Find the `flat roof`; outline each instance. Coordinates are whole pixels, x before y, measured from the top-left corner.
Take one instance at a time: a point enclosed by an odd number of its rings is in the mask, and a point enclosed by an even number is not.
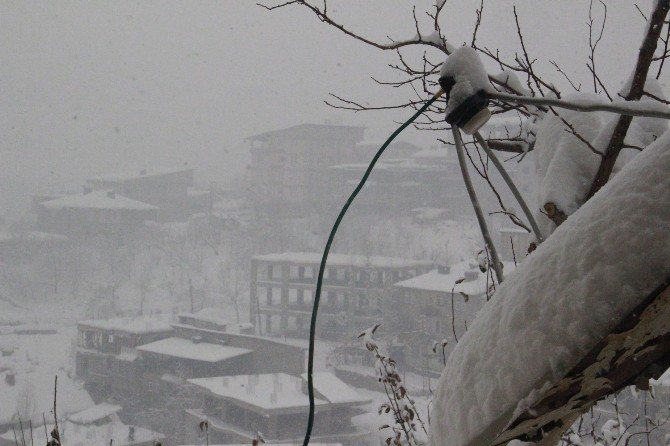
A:
[[[269,131],[247,137],[246,140],[266,140],[275,137],[287,137],[302,138],[307,137],[322,138],[329,135],[338,134],[349,134],[352,130],[361,132],[361,140],[362,134],[366,127],[358,126],[337,125],[327,124],[312,124],[306,123],[277,130]]]
[[[323,396],[328,401],[333,404],[368,404],[372,401],[361,396],[359,392],[342,381],[332,373],[328,372],[318,372],[313,374],[313,381],[315,390]],[[300,375],[305,382],[307,381],[307,373]]]
[[[279,411],[288,409],[299,410],[307,410],[309,406],[308,395],[302,391],[306,381],[306,375],[299,377],[281,373],[275,374],[244,375],[190,379],[188,381],[221,397],[231,399],[258,410],[269,411]],[[315,390],[320,394],[322,398],[316,398],[315,403],[319,406],[324,406],[328,404],[353,404],[358,405],[370,403],[369,399],[363,397],[357,392],[330,372],[321,372],[314,375]]]
[[[215,395],[236,401],[256,410],[271,411],[280,411],[288,409],[306,410],[310,407],[308,397],[302,390],[302,378],[282,373],[274,374],[246,375],[189,379],[189,382],[207,390]],[[315,399],[315,405],[324,407],[328,402],[321,399]]]
[[[194,342],[189,339],[171,337],[136,347],[137,351],[152,353],[179,358],[194,360],[213,363],[248,354],[252,352],[252,350],[218,344],[203,342]]]
[[[77,208],[119,210],[157,210],[158,207],[139,201],[131,199],[115,193],[111,197],[108,190],[97,190],[86,193],[70,194],[52,200],[48,200],[40,203],[41,206],[50,209]]]
[[[456,293],[462,292],[469,295],[476,295],[486,293],[487,281],[486,273],[481,273],[478,267],[479,266],[469,261],[463,261],[450,266],[450,272],[445,274],[439,272],[437,269],[429,272],[394,284],[394,286],[401,288],[440,292],[445,293],[451,293],[452,289]],[[456,281],[464,278],[467,271],[473,271],[477,273],[477,277],[472,280],[466,280],[456,285]],[[514,262],[502,262],[506,272],[512,271],[515,267]]]
[[[165,332],[171,331],[170,318],[168,315],[160,315],[156,316],[149,316],[127,317],[107,319],[80,321],[77,326],[81,327],[108,330],[113,330],[127,333],[138,334],[143,334]]]
[[[103,402],[68,416],[69,420],[77,424],[90,424],[102,419],[110,416],[122,410],[122,406]]]
[[[365,256],[359,255],[331,253],[328,258],[327,266],[347,266],[389,268],[398,268],[418,266],[426,266],[433,265],[433,262],[410,259],[378,256]],[[284,252],[253,256],[254,260],[270,262],[277,262],[297,264],[306,264],[317,265],[321,263],[322,253],[312,252]]]
[[[144,169],[140,169],[140,170],[106,174],[88,178],[87,181],[112,182],[122,182],[136,179],[173,174],[176,173],[192,171],[193,167],[168,167],[155,166]]]

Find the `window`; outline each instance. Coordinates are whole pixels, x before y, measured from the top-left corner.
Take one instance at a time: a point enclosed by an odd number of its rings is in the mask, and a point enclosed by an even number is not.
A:
[[[306,279],[310,279],[314,278],[314,271],[312,267],[305,267],[304,270],[304,278]]]

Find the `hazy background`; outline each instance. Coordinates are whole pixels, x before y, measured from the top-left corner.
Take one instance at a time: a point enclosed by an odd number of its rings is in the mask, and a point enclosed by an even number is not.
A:
[[[0,2],[0,204],[4,218],[26,210],[28,194],[69,186],[76,188],[86,176],[143,166],[188,164],[197,168],[197,177],[224,183],[245,170],[248,155],[245,136],[305,122],[367,125],[367,139],[383,138],[407,112],[359,113],[332,110],[322,102],[330,92],[358,99],[388,103],[406,98],[407,93],[377,86],[369,79],[370,75],[385,79],[392,75],[386,67],[396,57],[355,41],[326,26],[302,8],[291,7],[271,13],[246,0],[184,2],[162,1]],[[530,51],[543,59],[554,59],[588,90],[590,80],[586,66],[588,1],[536,1],[488,1],[479,38],[481,43],[511,54],[517,49],[511,7],[517,5]],[[608,24],[597,62],[604,81],[615,90],[633,61],[644,22],[631,1],[608,1]],[[375,39],[412,37],[415,33],[410,3],[402,0],[328,2],[332,15],[360,33]],[[449,1],[443,16],[443,30],[454,44],[470,41],[477,1]],[[432,144],[436,135],[407,132],[403,138],[422,144]],[[566,83],[551,67],[544,68],[560,86]],[[625,24],[636,32],[617,33]],[[639,6],[646,11],[651,1],[640,1]],[[424,9],[434,4],[426,0]]]

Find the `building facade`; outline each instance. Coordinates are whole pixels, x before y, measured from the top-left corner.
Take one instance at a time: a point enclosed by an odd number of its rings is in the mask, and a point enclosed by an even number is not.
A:
[[[331,254],[325,271],[319,315],[320,322],[317,328],[317,336],[321,338],[336,339],[355,334],[379,321],[384,313],[385,296],[389,296],[394,283],[418,275],[431,269],[432,262],[374,256],[369,257],[339,254]],[[252,257],[250,294],[251,298],[250,317],[260,334],[272,336],[304,337],[308,334],[316,280],[321,257],[321,253],[277,253]]]

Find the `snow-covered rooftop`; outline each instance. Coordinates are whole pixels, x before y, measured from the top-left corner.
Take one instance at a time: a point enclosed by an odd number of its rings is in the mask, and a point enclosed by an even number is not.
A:
[[[157,207],[140,201],[134,200],[106,190],[98,190],[85,193],[71,194],[60,197],[53,200],[43,201],[40,205],[49,209],[78,208],[115,210],[157,210]]]
[[[151,316],[126,317],[118,318],[82,321],[77,324],[81,327],[85,327],[106,330],[112,330],[135,334],[145,334],[152,333],[167,332],[171,330],[171,319],[169,315],[155,315]]]
[[[138,351],[158,354],[172,357],[181,358],[213,363],[223,361],[235,357],[251,353],[252,351],[247,349],[204,342],[194,342],[189,339],[171,337],[136,347]]]
[[[216,377],[189,379],[190,382],[209,391],[215,395],[234,400],[254,408],[268,411],[292,409],[306,410],[309,406],[308,396],[302,391],[303,382],[302,378],[282,373],[277,374],[243,375],[224,377]],[[326,406],[328,402],[321,399],[315,399],[316,406]]]
[[[247,137],[246,140],[258,140],[262,141],[274,138],[294,138],[298,139],[307,138],[322,139],[334,136],[347,135],[353,133],[359,133],[361,140],[365,127],[355,126],[336,125],[326,124],[312,124],[306,123],[278,130],[270,131]]]
[[[354,389],[342,381],[333,374],[329,372],[318,372],[313,374],[314,387],[317,392],[330,403],[335,404],[339,403],[348,404],[366,404],[372,401],[364,398]],[[307,373],[300,375],[305,382],[307,381]]]
[[[421,275],[396,283],[395,286],[400,288],[439,292],[444,293],[451,293],[453,288],[455,293],[465,293],[469,295],[477,295],[484,294],[490,282],[487,281],[487,274],[480,272],[477,262],[471,261],[463,261],[450,266],[449,274],[440,273],[437,269]],[[503,262],[505,272],[508,273],[516,267],[513,262]],[[470,275],[477,277],[469,280],[466,277],[466,272]],[[457,285],[455,281],[465,278],[467,279]]]
[[[230,310],[218,307],[207,307],[193,313],[184,312],[177,315],[178,319],[182,317],[198,321],[208,322],[209,323],[219,325],[226,325],[230,323]]]
[[[298,410],[303,411],[308,409],[309,405],[307,394],[302,391],[305,382],[303,378],[281,373],[275,374],[247,375],[191,379],[188,381],[207,390],[218,396],[234,400],[259,410],[269,411]],[[315,400],[316,406],[325,406],[329,404],[365,404],[370,402],[329,372],[315,373],[315,388],[322,397]]]
[[[67,419],[74,423],[81,424],[90,424],[111,416],[122,410],[121,406],[104,402],[99,404],[95,405],[76,413],[70,415]]]
[[[165,439],[164,435],[138,426],[132,426],[134,430],[133,441],[129,440],[129,429],[131,426],[115,421],[101,425],[89,425],[85,426],[68,421],[64,422],[58,422],[59,429],[62,433],[62,443],[71,446],[109,445],[111,440],[115,446],[130,446],[140,444],[153,444],[153,442]],[[45,429],[43,425],[34,425],[32,434],[35,439],[43,439]],[[3,443],[14,445],[14,433],[10,430],[0,436]],[[24,434],[27,439],[30,435],[30,429],[24,427]],[[46,427],[49,432],[53,430],[53,424]]]
[[[388,268],[399,268],[432,265],[433,262],[408,259],[378,256],[368,256],[331,253],[328,258],[327,266],[348,266],[365,267]],[[310,264],[315,265],[320,264],[322,254],[314,252],[286,252],[253,256],[253,259],[268,262],[279,262],[299,264]]]
[[[19,242],[32,242],[36,243],[47,242],[60,242],[68,240],[67,236],[59,234],[38,231],[14,232],[0,230],[0,243]]]
[[[131,171],[110,174],[106,174],[89,178],[88,181],[111,182],[120,183],[126,181],[142,178],[165,175],[183,172],[191,171],[194,169],[190,167],[171,167],[153,166],[145,169],[129,172]]]

